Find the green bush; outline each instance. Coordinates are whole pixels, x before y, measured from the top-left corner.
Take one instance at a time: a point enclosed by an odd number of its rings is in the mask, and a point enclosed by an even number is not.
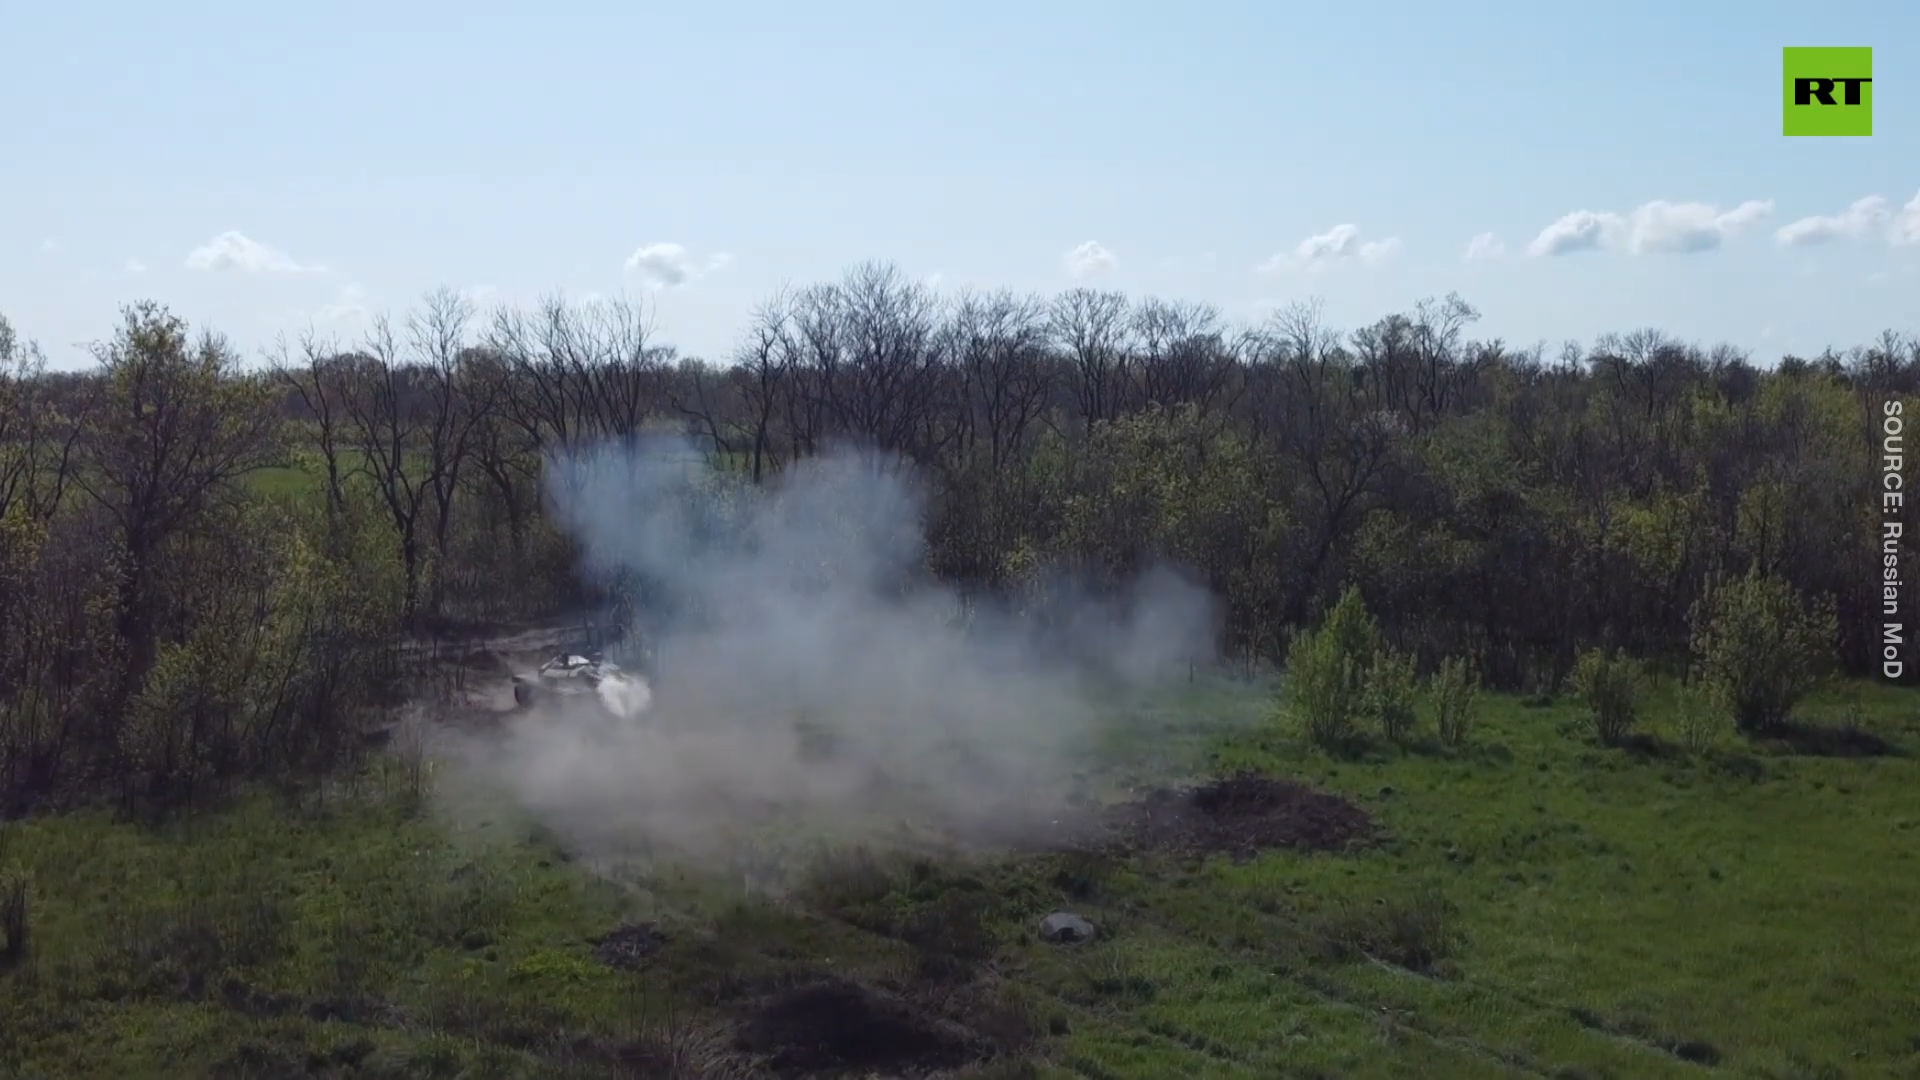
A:
[[[1605,745],[1617,745],[1632,735],[1648,685],[1642,664],[1617,650],[1591,649],[1580,656],[1570,676],[1570,684],[1587,707],[1589,724],[1595,736]]]
[[[1454,747],[1463,746],[1468,740],[1472,731],[1473,711],[1479,691],[1478,675],[1467,660],[1457,657],[1445,658],[1428,686],[1435,705],[1438,734],[1444,744]]]
[[[1365,676],[1362,698],[1363,711],[1374,724],[1382,737],[1391,742],[1401,742],[1412,733],[1417,719],[1416,704],[1416,680],[1411,657],[1383,651],[1376,655]]]
[[[1298,634],[1287,654],[1284,692],[1288,710],[1299,722],[1308,741],[1327,750],[1340,750],[1351,746],[1358,734],[1356,722],[1366,705],[1366,676],[1381,647],[1379,632],[1373,617],[1367,612],[1357,589],[1350,586],[1330,611],[1322,627]]]
[[[1692,648],[1698,678],[1716,705],[1742,732],[1753,733],[1776,729],[1788,719],[1793,708],[1821,683],[1833,664],[1839,624],[1832,599],[1805,600],[1786,580],[1760,573],[1757,568],[1738,578],[1712,580],[1691,612]]]
[[[1306,738],[1315,745],[1336,751],[1350,744],[1355,737],[1355,718],[1360,704],[1353,661],[1342,654],[1335,639],[1324,631],[1306,631],[1297,636],[1287,655],[1284,691],[1288,710],[1299,723]]]
[[[1348,586],[1328,613],[1321,631],[1331,638],[1340,654],[1352,661],[1355,669],[1351,682],[1357,687],[1361,678],[1384,647],[1377,621],[1367,609],[1357,586]]]

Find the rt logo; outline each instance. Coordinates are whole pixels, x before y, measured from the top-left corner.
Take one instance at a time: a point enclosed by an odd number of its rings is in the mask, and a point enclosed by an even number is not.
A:
[[[1872,48],[1787,47],[1783,49],[1783,136],[1870,136],[1872,132]]]

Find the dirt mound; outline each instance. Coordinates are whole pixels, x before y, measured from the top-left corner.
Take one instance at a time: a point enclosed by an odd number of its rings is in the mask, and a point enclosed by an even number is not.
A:
[[[1314,851],[1343,850],[1372,840],[1376,828],[1368,812],[1342,798],[1295,782],[1244,772],[1197,787],[1156,790],[1141,800],[1115,808],[1106,824],[1110,842],[1127,848],[1191,855],[1229,854],[1243,858],[1274,847]]]
[[[831,978],[781,993],[761,1003],[743,1023],[737,1041],[738,1049],[765,1056],[768,1067],[783,1076],[870,1075],[913,1076],[966,1064],[983,1056],[983,1048],[962,1029],[924,1014],[905,1001],[882,995],[847,980]]]
[[[667,944],[667,936],[652,922],[622,923],[594,943],[594,955],[603,965],[620,970],[636,970],[642,967]]]

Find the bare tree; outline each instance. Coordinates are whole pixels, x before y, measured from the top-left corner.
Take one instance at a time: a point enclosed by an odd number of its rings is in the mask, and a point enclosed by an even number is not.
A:
[[[665,395],[665,372],[677,358],[673,347],[657,344],[654,315],[638,300],[599,301],[573,312],[575,347],[568,358],[576,366],[575,377],[583,395],[583,409],[596,435],[628,442],[638,436],[648,419],[657,413]]]
[[[1075,395],[1080,417],[1089,424],[1116,418],[1123,409],[1124,372],[1129,353],[1130,302],[1123,292],[1098,292],[1082,288],[1071,290],[1055,299],[1049,316],[1054,340],[1069,358],[1076,374]]]
[[[1047,360],[1048,332],[1046,307],[1038,298],[1017,296],[1005,290],[987,295],[968,294],[961,298],[950,321],[951,349],[960,366],[964,381],[967,407],[962,419],[972,440],[984,438],[989,468],[996,476],[1011,466],[1021,454],[1047,399],[1051,381]]]
[[[685,362],[678,368],[671,397],[676,410],[723,455],[744,451],[753,483],[761,483],[769,472],[779,467],[781,457],[777,431],[782,420],[808,407],[795,399],[807,391],[799,377],[804,364],[805,349],[800,339],[800,298],[783,289],[754,310],[731,367],[722,369],[703,363]],[[824,400],[811,406],[817,412],[824,412]],[[838,363],[838,355],[828,355],[828,363]],[[822,329],[830,334],[833,328],[829,322]]]
[[[869,262],[853,268],[831,293],[815,293],[808,338],[820,377],[818,390],[838,433],[883,449],[930,461],[943,437],[937,407],[944,363],[938,332],[938,301],[930,289],[905,277],[896,266]]]
[[[405,583],[402,610],[409,622],[419,615],[423,569],[420,526],[422,513],[430,504],[431,479],[421,467],[427,428],[432,422],[403,364],[390,318],[383,314],[375,317],[362,350],[350,357],[351,370],[342,404],[359,473],[369,479],[388,513],[401,559]]]
[[[1132,322],[1138,354],[1129,366],[1134,386],[1134,398],[1140,402],[1168,406],[1191,403],[1204,415],[1209,414],[1224,391],[1236,359],[1230,346],[1219,310],[1210,304],[1166,301],[1151,297],[1134,308]]]
[[[492,393],[499,384],[474,374],[474,353],[468,342],[474,308],[464,295],[444,287],[427,296],[424,306],[409,319],[409,336],[424,395],[427,417],[419,467],[432,500],[434,553],[444,564],[452,531],[456,495],[469,455],[474,429],[493,408]],[[430,606],[437,614],[442,600],[440,578],[436,577]]]
[[[1385,463],[1394,428],[1380,410],[1368,408],[1351,355],[1339,347],[1337,335],[1324,324],[1319,302],[1293,304],[1272,317],[1267,344],[1275,363],[1281,413],[1276,433],[1280,447],[1304,475],[1317,514],[1300,590],[1296,591],[1286,621],[1298,625],[1339,542],[1357,518],[1361,500],[1371,489]]]
[[[323,469],[327,504],[330,512],[337,513],[344,508],[343,478],[348,470],[343,464],[342,440],[343,400],[349,389],[345,383],[352,373],[350,362],[343,360],[341,350],[333,342],[323,342],[310,330],[299,339],[299,361],[293,359],[284,340],[277,344],[274,367],[278,377],[299,403],[303,419],[313,424],[313,435]]]
[[[31,519],[45,523],[60,506],[72,480],[75,452],[82,430],[76,410],[63,409],[57,397],[51,393],[44,355],[34,342],[21,342],[11,324],[0,315],[0,519],[17,506]]]

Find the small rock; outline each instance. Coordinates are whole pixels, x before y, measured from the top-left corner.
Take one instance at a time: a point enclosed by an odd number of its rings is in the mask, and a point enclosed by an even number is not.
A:
[[[1091,922],[1075,914],[1064,912],[1057,912],[1047,916],[1041,921],[1039,933],[1042,940],[1059,944],[1075,944],[1092,940],[1097,934],[1097,929]]]

